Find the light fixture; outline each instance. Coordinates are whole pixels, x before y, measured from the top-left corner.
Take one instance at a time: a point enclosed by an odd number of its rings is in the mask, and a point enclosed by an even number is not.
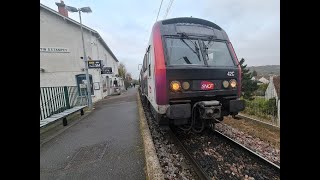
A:
[[[172,81],[170,84],[171,90],[176,91],[180,90],[181,88],[180,82],[178,81]]]
[[[190,86],[189,82],[184,82],[182,83],[182,87],[184,90],[188,90],[190,87]]]
[[[225,80],[224,79],[223,83],[222,83],[224,88],[228,88],[229,86],[229,82]]]
[[[233,88],[235,88],[237,84],[236,80],[235,79],[231,79],[233,80],[230,80],[230,86]]]

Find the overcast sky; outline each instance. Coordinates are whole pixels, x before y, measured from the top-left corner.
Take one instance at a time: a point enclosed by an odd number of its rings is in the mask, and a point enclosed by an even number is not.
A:
[[[280,65],[280,5],[279,0],[174,0],[166,18],[183,17],[193,17],[205,19],[214,22],[226,31],[233,45],[239,60],[244,57],[248,66],[269,65]],[[98,31],[120,62],[124,63],[128,71],[134,76],[132,77],[138,79],[138,64],[142,63],[143,56],[149,39],[152,27],[156,19],[161,0],[64,0],[65,4],[72,6],[79,7],[90,6],[93,12],[82,16],[84,24]],[[158,20],[164,19],[170,0],[163,0],[163,2]],[[57,11],[55,3],[61,0],[40,0],[41,3]],[[69,17],[79,22],[78,14],[69,13]]]

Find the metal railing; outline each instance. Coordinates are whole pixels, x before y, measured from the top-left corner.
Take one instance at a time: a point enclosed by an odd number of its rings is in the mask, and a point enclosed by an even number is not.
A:
[[[75,106],[78,106],[87,105],[87,95],[86,91],[79,91],[83,93],[83,95],[79,95],[78,87],[76,86],[65,86],[61,87],[41,87],[40,90],[40,120],[44,119],[58,113],[62,112]]]

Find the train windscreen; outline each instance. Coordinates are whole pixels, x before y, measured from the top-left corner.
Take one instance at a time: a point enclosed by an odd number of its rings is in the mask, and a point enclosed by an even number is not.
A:
[[[169,59],[168,61],[170,65],[205,65],[204,61],[200,53],[199,47],[198,40],[188,39],[181,39],[183,38],[178,39],[172,38],[167,38],[166,40],[167,54]]]
[[[228,67],[235,66],[228,48],[225,42],[196,39],[184,38],[166,38],[165,42],[167,50],[167,58],[168,56],[167,63],[169,65],[194,65],[213,66],[217,66],[219,67],[224,66]]]

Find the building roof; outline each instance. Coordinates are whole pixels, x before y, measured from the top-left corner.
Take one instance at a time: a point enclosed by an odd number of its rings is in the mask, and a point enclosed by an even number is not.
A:
[[[255,76],[250,79],[253,80],[258,83],[262,83],[266,84],[269,83],[269,79],[268,79],[264,76]],[[265,79],[262,79],[263,78]]]
[[[264,78],[268,80],[270,78],[268,76],[264,76],[258,75],[260,76],[255,76],[254,75],[255,79],[259,79]]]
[[[89,31],[94,33],[94,34],[101,43],[111,55],[117,62],[119,62],[115,55],[113,53],[102,38],[99,33],[95,30],[88,27],[84,25],[83,24],[83,28],[88,30]],[[80,23],[68,17],[62,15],[58,12],[40,3],[40,8],[42,8],[52,13],[65,19],[66,20],[67,20],[80,27],[81,26]]]
[[[273,77],[273,83],[278,97],[280,100],[280,76],[275,76],[277,77]]]

